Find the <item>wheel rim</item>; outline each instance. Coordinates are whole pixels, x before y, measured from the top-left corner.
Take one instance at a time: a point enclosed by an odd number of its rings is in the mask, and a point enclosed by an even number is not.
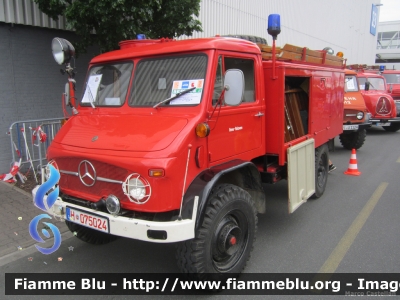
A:
[[[237,263],[241,258],[246,249],[248,242],[249,229],[247,217],[239,210],[232,210],[225,215],[220,221],[214,233],[212,243],[212,259],[214,267],[220,272],[227,272],[234,268]]]
[[[326,167],[327,163],[327,157],[326,153],[323,153],[320,158],[317,171],[317,182],[318,186],[322,188],[325,184],[327,179],[327,171]]]

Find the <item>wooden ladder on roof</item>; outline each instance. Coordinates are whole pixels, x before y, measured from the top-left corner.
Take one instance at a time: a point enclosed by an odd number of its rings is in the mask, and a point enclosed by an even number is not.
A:
[[[344,68],[345,66],[345,60],[341,57],[336,56],[327,54],[326,51],[312,50],[305,47],[301,47],[288,44],[285,44],[284,47],[276,47],[276,60],[284,60],[298,62],[305,62],[313,64]],[[263,59],[270,60],[272,59],[272,47],[267,45],[259,44],[258,45],[262,53]]]

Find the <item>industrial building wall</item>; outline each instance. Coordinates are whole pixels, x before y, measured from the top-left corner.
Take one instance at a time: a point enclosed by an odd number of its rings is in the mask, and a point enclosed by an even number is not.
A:
[[[63,117],[61,102],[61,95],[64,90],[64,86],[67,81],[67,75],[62,76],[60,72],[61,67],[54,61],[51,50],[51,42],[54,37],[58,36],[72,41],[76,40],[75,34],[71,32],[23,25],[14,25],[0,22],[0,131],[0,174],[8,173],[12,159],[10,138],[6,133],[13,122],[27,120]],[[94,55],[93,49],[89,54],[85,54],[76,59],[78,73],[76,77],[78,95],[81,92],[85,75],[89,61]]]
[[[365,64],[373,64],[375,60],[376,36],[370,35],[370,25],[372,4],[378,4],[381,0],[338,0],[334,1],[322,0],[210,0],[202,0],[199,18],[203,25],[203,33],[194,33],[193,37],[207,37],[216,35],[233,34],[254,35],[267,38],[269,44],[273,43],[271,37],[267,35],[268,15],[274,13],[281,15],[281,33],[278,37],[277,45],[282,46],[287,43],[299,46],[305,46],[311,49],[322,49],[328,46],[336,51],[342,51],[350,64],[360,63]]]

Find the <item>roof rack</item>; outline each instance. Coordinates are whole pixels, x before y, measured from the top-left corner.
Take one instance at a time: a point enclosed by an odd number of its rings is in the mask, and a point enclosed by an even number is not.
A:
[[[378,65],[371,65],[371,66],[364,64],[353,64],[348,66],[347,67],[347,68],[353,70],[357,72],[365,72],[376,73],[380,73],[380,66]]]
[[[284,47],[276,47],[276,60],[299,62],[303,63],[305,62],[310,64],[319,65],[324,65],[333,67],[344,68],[346,67],[346,59],[336,56],[327,54],[327,52],[323,50],[311,50],[305,47],[300,47],[288,44],[285,44]],[[257,44],[262,52],[262,58],[265,60],[272,60],[272,48],[273,47],[261,44]]]

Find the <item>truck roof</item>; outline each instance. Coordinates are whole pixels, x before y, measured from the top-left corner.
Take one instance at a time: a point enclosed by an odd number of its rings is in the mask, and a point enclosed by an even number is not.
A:
[[[245,40],[237,38],[216,37],[212,38],[205,38],[181,40],[170,40],[166,39],[154,40],[136,40],[124,41],[120,43],[121,49],[105,53],[95,57],[91,61],[91,63],[96,63],[119,60],[131,59],[137,57],[141,57],[163,55],[173,53],[199,51],[217,49],[250,53],[259,54],[261,53],[259,48],[255,43]]]
[[[357,75],[357,72],[353,70],[347,69],[345,69],[345,74],[348,75]]]
[[[400,70],[385,70],[381,73],[386,74],[400,74]]]
[[[368,77],[373,78],[371,77],[380,78],[384,78],[383,76],[378,73],[361,72],[360,71],[359,73],[358,71],[357,76],[362,77]]]

